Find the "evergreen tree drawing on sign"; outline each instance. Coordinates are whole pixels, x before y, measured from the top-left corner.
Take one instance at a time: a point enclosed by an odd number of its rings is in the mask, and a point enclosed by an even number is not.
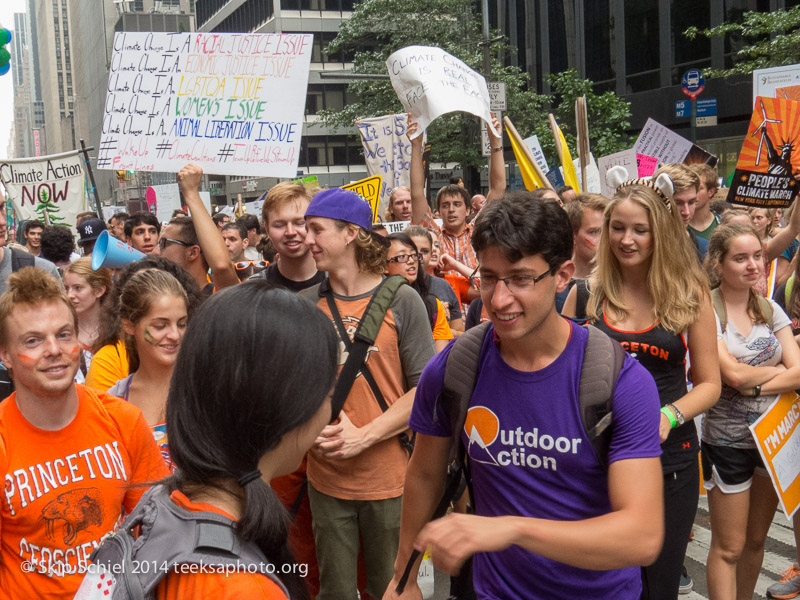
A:
[[[45,186],[41,186],[38,194],[40,203],[36,207],[36,211],[44,222],[47,222],[44,215],[45,211],[51,225],[63,224],[64,218],[57,215],[61,210],[50,200],[51,196],[49,191]]]

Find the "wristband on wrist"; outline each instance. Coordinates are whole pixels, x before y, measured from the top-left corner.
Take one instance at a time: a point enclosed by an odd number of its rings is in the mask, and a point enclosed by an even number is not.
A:
[[[673,404],[671,403],[667,405],[672,411],[676,418],[677,424],[679,426],[685,424],[685,418],[681,411]]]
[[[661,408],[660,412],[667,417],[668,421],[670,422],[671,428],[675,428],[677,425],[677,420],[674,413],[667,405]]]
[[[502,146],[500,147],[493,147],[491,148],[491,152],[499,152],[503,151],[503,147]]]

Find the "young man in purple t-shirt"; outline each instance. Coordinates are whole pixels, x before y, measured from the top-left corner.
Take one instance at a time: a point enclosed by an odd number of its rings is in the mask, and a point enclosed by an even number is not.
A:
[[[396,598],[395,588],[412,550],[430,548],[435,566],[454,575],[473,554],[473,579],[477,597],[527,600],[564,597],[638,599],[641,592],[640,567],[653,561],[659,553],[664,529],[659,432],[659,400],[654,380],[638,362],[627,356],[619,376],[613,400],[613,424],[607,471],[600,465],[579,416],[578,387],[588,331],[557,315],[554,297],[567,286],[573,274],[571,223],[557,204],[532,200],[527,192],[519,192],[487,205],[477,220],[471,240],[480,261],[482,299],[492,323],[481,352],[478,377],[461,437],[469,456],[476,515],[456,514],[428,523],[443,491],[451,442],[450,421],[438,399],[442,389],[445,364],[452,344],[429,362],[420,379],[409,424],[418,435],[405,480],[400,543],[393,580],[383,598]],[[422,598],[413,576],[401,598]]]

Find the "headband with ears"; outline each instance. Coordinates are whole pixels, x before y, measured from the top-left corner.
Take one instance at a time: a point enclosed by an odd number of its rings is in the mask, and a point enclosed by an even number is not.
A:
[[[670,201],[674,193],[674,185],[669,175],[665,173],[660,174],[654,181],[651,177],[643,178],[639,178],[628,180],[628,170],[621,166],[614,166],[606,173],[606,183],[616,191],[620,188],[632,185],[641,185],[649,187],[658,194],[663,201],[667,209],[672,213],[672,204]]]

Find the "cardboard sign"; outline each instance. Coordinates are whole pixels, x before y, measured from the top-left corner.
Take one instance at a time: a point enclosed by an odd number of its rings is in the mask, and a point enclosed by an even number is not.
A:
[[[800,103],[776,98],[758,97],[756,104],[738,160],[727,198],[727,202],[767,208],[788,207],[795,198],[800,187],[794,177],[798,161],[793,153],[800,141]]]
[[[313,36],[309,34],[287,34],[148,33],[116,32],[110,66],[104,119],[97,160],[98,169],[177,172],[188,162],[198,163],[208,174],[293,178],[297,171]]]
[[[438,117],[449,112],[462,111],[472,114],[482,119],[491,127],[490,98],[485,78],[461,61],[440,48],[423,46],[410,46],[393,53],[386,62],[391,82],[405,111],[413,115],[420,125],[415,137],[421,134]]]
[[[65,225],[74,229],[77,215],[88,210],[88,204],[86,196],[85,175],[83,167],[84,160],[78,150],[61,154],[34,158],[8,159],[0,164],[0,180],[5,184],[7,199],[12,202],[16,216],[20,221],[35,219],[51,225]]]
[[[714,167],[719,159],[649,117],[633,148],[636,152],[657,158],[662,163],[680,163],[689,164],[704,163]]]
[[[657,170],[659,163],[658,159],[654,157],[638,153],[634,149],[630,149],[599,158],[597,162],[601,186],[601,194],[608,198],[612,198],[615,192],[606,182],[606,175],[609,169],[615,166],[622,166],[628,171],[628,179],[634,179],[638,177],[650,177]]]
[[[799,85],[777,88],[775,96],[782,99],[797,101],[800,101],[800,85]]]
[[[383,215],[388,207],[389,194],[397,187],[410,185],[410,169],[411,145],[406,135],[408,128],[407,113],[366,119],[362,119],[356,122],[362,142],[367,170],[370,176],[380,175],[383,181],[380,193],[378,214]]]
[[[368,201],[372,210],[373,218],[373,222],[378,221],[378,215],[379,203],[383,186],[383,182],[380,175],[376,175],[340,187],[341,189],[354,191],[367,201]]]
[[[160,223],[164,223],[169,222],[174,211],[182,209],[180,192],[178,183],[167,184],[151,186],[147,189],[146,199],[148,203],[148,210],[154,214]],[[210,192],[202,191],[199,194],[207,211],[211,214],[210,197]]]
[[[636,160],[638,177],[649,177],[653,175],[658,168],[659,162],[657,158],[638,153],[636,153]]]
[[[800,397],[794,392],[787,392],[775,401],[750,428],[752,434],[780,500],[781,507],[790,521],[800,505]]]
[[[589,157],[589,161],[586,167],[587,179],[586,189],[580,190],[584,193],[595,193],[599,194],[602,192],[602,188],[599,169],[593,155],[590,152]],[[582,181],[582,171],[579,157],[573,160],[573,163],[578,181]]]
[[[523,142],[530,150],[536,163],[543,172],[547,173],[550,169],[548,165],[537,135],[533,135],[523,140]]]
[[[387,229],[387,234],[398,233],[402,232],[411,225],[411,221],[393,221],[389,222],[380,223]],[[436,224],[440,227],[442,227],[443,223],[442,219],[433,219]]]

